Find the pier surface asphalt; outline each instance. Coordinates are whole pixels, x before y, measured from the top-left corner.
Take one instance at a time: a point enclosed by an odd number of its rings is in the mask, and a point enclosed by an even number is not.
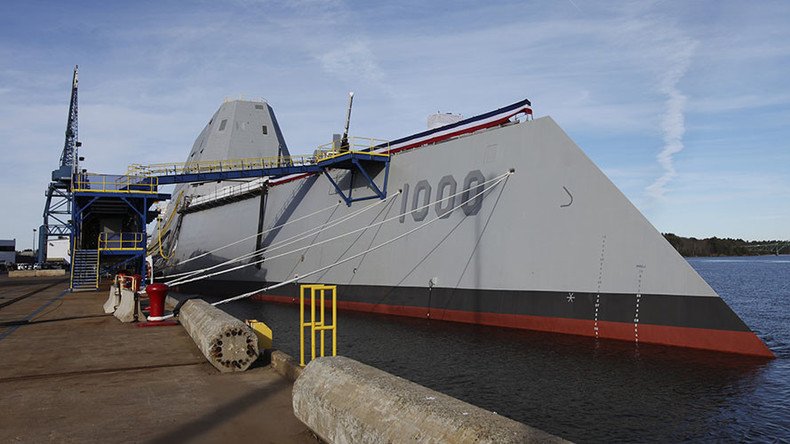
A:
[[[220,374],[206,360],[181,326],[142,328],[122,323],[101,310],[108,291],[69,293],[64,278],[11,279],[0,275],[0,426],[0,442],[245,442],[298,443],[316,442],[312,434],[293,414],[291,400],[292,384],[267,366],[259,365],[243,373]],[[31,323],[17,325],[26,319]]]

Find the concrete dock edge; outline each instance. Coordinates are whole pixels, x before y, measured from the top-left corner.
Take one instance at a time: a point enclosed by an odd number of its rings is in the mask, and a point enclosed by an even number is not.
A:
[[[294,415],[327,443],[374,443],[425,442],[526,443],[535,442],[564,443],[568,441],[545,432],[475,406],[345,357],[327,357],[314,360],[304,370],[294,384],[293,393]]]

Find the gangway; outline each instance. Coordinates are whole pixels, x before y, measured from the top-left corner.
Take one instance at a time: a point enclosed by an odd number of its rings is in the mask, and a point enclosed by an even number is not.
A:
[[[373,151],[388,146],[387,142],[358,138],[338,146],[334,144],[321,146],[313,155],[207,161],[145,165],[131,165],[125,175],[98,174],[81,171],[73,175],[69,189],[73,197],[71,212],[73,224],[71,248],[76,261],[72,278],[72,290],[98,288],[99,275],[130,264],[146,281],[145,263],[147,236],[144,228],[158,216],[150,207],[157,202],[171,199],[171,195],[159,192],[161,185],[223,181],[250,178],[282,178],[313,174],[324,174],[348,206],[357,201],[379,198],[386,199],[390,156],[385,148],[384,153]],[[372,191],[372,195],[352,196],[354,178],[359,173]],[[336,169],[352,171],[347,192],[329,172]],[[373,179],[383,173],[383,179],[379,185]]]
[[[386,142],[370,139],[354,138],[367,141],[366,145],[356,141],[351,146],[367,145],[365,150],[321,150],[322,146],[312,155],[286,156],[172,163],[166,163],[147,165],[134,164],[129,167],[123,189],[152,187],[174,184],[207,182],[266,177],[271,179],[302,174],[324,174],[348,206],[357,201],[377,198],[386,199],[390,154],[375,152],[371,148],[386,147]],[[350,170],[354,174],[359,173],[373,192],[373,195],[357,197],[351,195],[351,183],[347,193],[328,172],[332,169],[341,169]],[[381,185],[377,184],[372,178],[383,169],[384,175]]]

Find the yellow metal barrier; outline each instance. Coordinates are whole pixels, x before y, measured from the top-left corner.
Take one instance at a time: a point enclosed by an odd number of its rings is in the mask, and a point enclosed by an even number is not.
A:
[[[260,321],[256,320],[246,320],[245,322],[253,331],[257,337],[258,341],[258,346],[259,350],[271,349],[273,345],[273,333],[271,329],[264,323]]]
[[[99,234],[98,241],[98,250],[121,251],[130,251],[143,250],[145,246],[142,244],[144,237],[144,233],[108,233],[104,232]]]
[[[337,310],[336,285],[311,284],[300,285],[300,366],[305,367],[304,332],[309,326],[311,333],[311,360],[316,359],[316,331],[320,332],[320,357],[325,357],[325,331],[331,330],[332,334],[332,356],[336,356],[337,348]],[[326,324],[325,309],[325,296],[327,291],[331,291],[332,303],[332,324]],[[305,294],[306,290],[310,290],[310,318],[309,322],[305,322]],[[320,313],[318,319],[316,319],[316,296],[318,295]]]
[[[134,193],[153,194],[158,192],[158,178],[145,176],[116,175],[96,174],[77,174],[72,184],[72,191],[77,192],[116,193]]]

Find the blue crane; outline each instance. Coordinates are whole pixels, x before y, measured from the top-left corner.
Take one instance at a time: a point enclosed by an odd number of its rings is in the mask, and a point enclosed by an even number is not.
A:
[[[48,242],[51,237],[71,236],[72,232],[71,210],[73,198],[71,188],[72,177],[79,171],[79,163],[78,148],[82,145],[78,140],[78,66],[74,66],[73,74],[70,101],[65,134],[65,140],[58,169],[52,171],[51,181],[45,193],[46,198],[43,215],[43,223],[40,227],[39,232],[37,262],[46,262]]]

